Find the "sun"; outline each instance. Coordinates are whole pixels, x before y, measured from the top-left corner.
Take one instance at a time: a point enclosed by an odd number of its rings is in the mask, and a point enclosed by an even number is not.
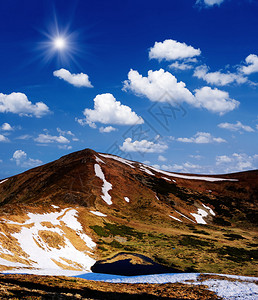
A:
[[[60,50],[62,50],[66,48],[67,44],[65,38],[61,37],[56,37],[58,38],[55,38],[53,42],[55,49]]]

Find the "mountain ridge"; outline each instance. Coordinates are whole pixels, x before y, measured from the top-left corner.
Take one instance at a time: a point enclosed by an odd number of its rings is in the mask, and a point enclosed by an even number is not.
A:
[[[257,187],[258,171],[252,171],[220,175],[207,175],[185,174],[166,172],[144,164],[127,160],[110,154],[98,153],[88,148],[63,156],[57,160],[11,177],[0,184],[0,269],[4,270],[18,268],[39,269],[44,267],[36,254],[38,250],[44,258],[48,267],[78,271],[89,271],[96,260],[109,259],[121,252],[138,253],[149,257],[166,266],[183,270],[219,271],[220,267],[215,265],[222,261],[222,270],[227,271],[231,268],[231,274],[234,270],[248,275],[258,271],[252,268],[257,255],[255,238],[257,230]],[[24,243],[22,237],[26,240],[30,248]],[[198,251],[201,255],[202,259],[198,258]]]

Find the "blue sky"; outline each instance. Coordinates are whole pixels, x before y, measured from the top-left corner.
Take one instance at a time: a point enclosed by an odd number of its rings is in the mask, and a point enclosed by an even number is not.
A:
[[[71,152],[87,148],[102,152],[107,152],[176,172],[205,173],[226,173],[258,168],[258,107],[257,103],[258,89],[258,2],[249,0],[223,0],[99,1],[28,1],[11,0],[0,2],[0,29],[1,33],[0,52],[0,179],[22,172],[28,169],[51,161]]]

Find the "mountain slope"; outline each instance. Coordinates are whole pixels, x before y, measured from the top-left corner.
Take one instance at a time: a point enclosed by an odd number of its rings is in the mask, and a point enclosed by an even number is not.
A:
[[[0,269],[22,268],[85,271],[89,271],[96,260],[110,259],[119,252],[138,253],[143,254],[164,265],[182,270],[194,270],[210,272],[221,272],[255,274],[254,262],[257,258],[256,241],[257,216],[258,172],[252,171],[218,176],[182,174],[161,171],[143,164],[126,160],[116,156],[98,153],[88,148],[65,156],[51,163],[33,169],[0,182]],[[147,263],[136,256],[130,258],[133,265]],[[119,255],[121,261],[126,255]]]

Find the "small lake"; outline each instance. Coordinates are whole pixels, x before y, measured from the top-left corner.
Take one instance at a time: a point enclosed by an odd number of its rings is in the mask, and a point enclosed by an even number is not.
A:
[[[183,272],[177,269],[164,266],[155,262],[149,258],[143,255],[138,254],[124,253],[120,253],[116,255],[111,259],[118,258],[116,257],[123,255],[130,255],[130,258],[123,259],[112,262],[109,262],[109,260],[96,262],[91,269],[94,273],[110,274],[117,275],[129,276],[146,275],[152,274],[175,273],[181,273]],[[144,262],[142,263],[132,263],[132,257],[139,258]]]

